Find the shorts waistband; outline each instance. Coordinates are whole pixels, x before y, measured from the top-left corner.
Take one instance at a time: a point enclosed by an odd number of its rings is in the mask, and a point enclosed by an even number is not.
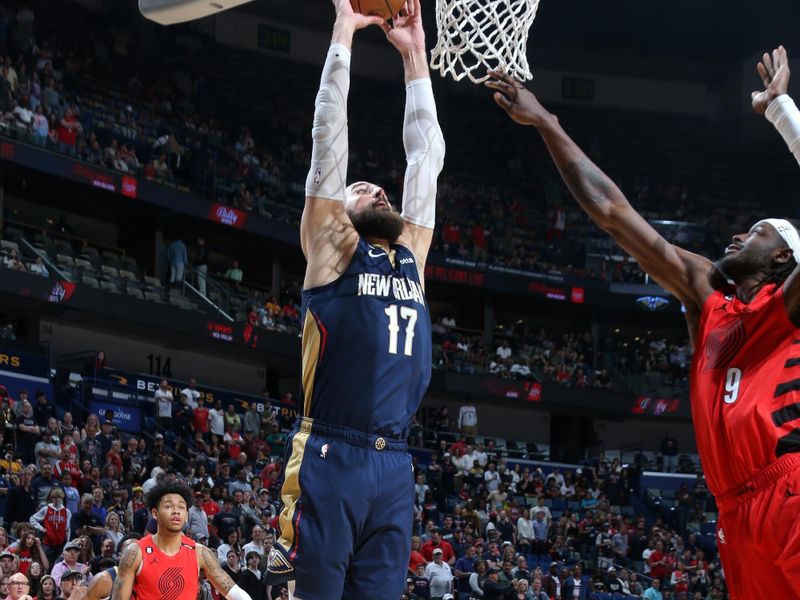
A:
[[[294,426],[298,431],[320,435],[343,441],[355,446],[378,451],[401,452],[407,452],[407,440],[385,437],[306,417],[300,417],[296,421]]]
[[[782,476],[800,468],[800,453],[793,453],[784,455],[746,482],[728,490],[715,499],[720,512],[727,512],[749,501],[761,491],[770,486]]]

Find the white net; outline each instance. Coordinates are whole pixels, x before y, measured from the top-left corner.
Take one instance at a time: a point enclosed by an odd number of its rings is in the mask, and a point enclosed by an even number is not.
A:
[[[467,77],[476,84],[487,80],[486,69],[501,68],[519,80],[532,80],[526,54],[528,32],[535,18],[539,0],[437,0],[436,9],[438,40],[431,57],[431,67],[445,76],[450,75],[457,81]]]

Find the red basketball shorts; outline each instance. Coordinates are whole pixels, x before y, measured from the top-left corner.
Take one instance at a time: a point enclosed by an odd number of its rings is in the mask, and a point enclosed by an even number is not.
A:
[[[800,454],[792,453],[783,456],[745,484],[717,498],[720,515],[718,524],[717,541],[731,600],[752,600],[774,598],[785,600],[800,600]]]

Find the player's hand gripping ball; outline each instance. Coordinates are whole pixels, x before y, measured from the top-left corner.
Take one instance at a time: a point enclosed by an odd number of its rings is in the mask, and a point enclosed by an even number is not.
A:
[[[405,0],[350,0],[352,6],[354,11],[369,16],[378,16],[386,20],[393,18],[398,14],[405,4]]]

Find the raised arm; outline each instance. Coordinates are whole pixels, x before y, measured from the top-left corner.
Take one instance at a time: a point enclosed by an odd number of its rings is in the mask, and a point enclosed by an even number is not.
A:
[[[252,600],[248,593],[241,589],[221,567],[214,552],[210,549],[198,543],[196,546],[199,568],[203,570],[207,578],[217,591],[228,600]]]
[[[411,249],[417,261],[420,277],[424,272],[424,267],[434,231],[437,187],[437,180],[443,166],[445,151],[444,139],[438,122],[437,111],[428,67],[425,40],[419,0],[408,0],[390,28],[385,22],[382,27],[388,39],[401,54],[404,66],[406,87],[406,102],[404,116],[403,139],[407,162],[403,188],[402,215],[406,222],[403,233],[398,241]]]
[[[350,84],[350,65],[352,41],[355,31],[384,21],[379,17],[370,17],[354,13],[349,0],[332,0],[337,13],[331,43],[322,72],[319,91],[316,98],[312,135],[313,144],[311,163],[306,182],[306,199],[301,221],[301,246],[308,263],[304,287],[315,287],[336,279],[346,266],[358,243],[358,236],[344,210],[348,157],[347,101]]]
[[[556,117],[543,108],[534,95],[521,84],[502,72],[491,71],[493,79],[486,82],[486,86],[495,90],[494,99],[517,123],[536,127],[543,139],[564,181],[579,204],[595,223],[611,235],[619,245],[627,251],[654,280],[671,292],[685,305],[690,316],[698,314],[705,300],[713,291],[710,280],[715,268],[710,260],[668,243],[630,204],[621,191],[582,151],[561,127]]]
[[[790,74],[788,55],[784,47],[780,46],[771,53],[765,53],[756,67],[765,87],[764,91],[755,91],[752,95],[753,108],[757,113],[762,114],[775,126],[796,159],[800,164],[800,111],[793,100],[787,93]],[[800,267],[796,267],[784,283],[784,300],[792,322],[800,323]],[[800,256],[794,254],[795,261],[800,265]]]
[[[138,544],[128,544],[121,557],[117,575],[112,588],[111,600],[130,600],[136,573],[140,566],[142,560],[140,548]]]
[[[757,66],[757,70],[766,88],[762,91],[753,91],[752,96],[753,107],[756,112],[765,116],[776,128],[799,163],[800,161],[800,112],[791,97],[787,94],[790,72],[787,52],[783,46],[779,46],[771,54],[765,53]]]

